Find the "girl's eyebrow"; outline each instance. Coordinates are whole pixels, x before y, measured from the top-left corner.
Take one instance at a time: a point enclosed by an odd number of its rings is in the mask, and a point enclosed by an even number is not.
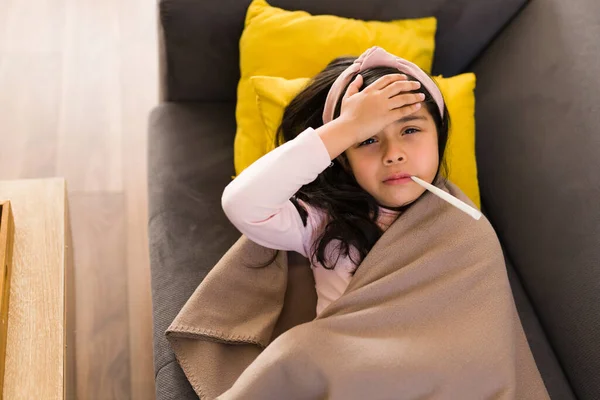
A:
[[[407,116],[402,118],[396,121],[396,123],[404,123],[416,120],[428,121],[426,117],[421,115],[409,115]],[[377,133],[370,137],[369,139],[371,138],[375,138],[379,137],[379,133]],[[361,143],[357,143],[355,146],[358,148],[360,144]]]
[[[421,120],[425,121],[428,119],[424,116],[420,115],[419,116],[415,115],[409,115],[407,116],[402,118],[396,121],[398,123],[404,123],[409,122],[415,120]]]

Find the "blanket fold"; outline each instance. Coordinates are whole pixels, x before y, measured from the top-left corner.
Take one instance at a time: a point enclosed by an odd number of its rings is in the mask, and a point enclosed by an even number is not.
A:
[[[242,236],[209,273],[167,330],[166,335],[188,379],[201,399],[509,399],[540,400],[549,398],[525,337],[514,302],[500,245],[493,229],[485,217],[477,221],[430,193],[426,193],[390,226],[364,259],[343,295],[315,317],[316,292],[308,261],[294,253],[281,251],[273,262],[264,267],[256,267],[272,258],[274,251],[261,246]],[[436,185],[469,204],[474,205],[453,183],[437,180]]]

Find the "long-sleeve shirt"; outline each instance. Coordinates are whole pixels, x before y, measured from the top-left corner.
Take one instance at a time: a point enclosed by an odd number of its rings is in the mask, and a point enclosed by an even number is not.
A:
[[[252,241],[268,248],[298,252],[309,259],[314,276],[317,295],[317,315],[345,292],[356,266],[347,256],[339,256],[333,270],[325,268],[311,257],[313,244],[320,235],[328,222],[328,217],[322,209],[313,206],[301,200],[296,200],[307,210],[308,216],[305,227],[298,211],[290,200],[302,186],[315,180],[331,163],[328,151],[317,132],[309,127],[295,138],[279,146],[256,161],[239,174],[224,190],[222,197],[222,206],[226,215],[235,227]],[[398,212],[379,207],[380,215],[377,224],[385,231],[397,217]],[[337,257],[336,247],[340,243],[335,240],[329,243],[325,251],[328,267]],[[352,257],[357,261],[358,253],[355,248],[351,248]]]

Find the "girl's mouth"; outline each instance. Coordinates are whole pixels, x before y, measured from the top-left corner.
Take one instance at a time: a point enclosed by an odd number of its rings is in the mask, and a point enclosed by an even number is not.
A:
[[[397,173],[390,175],[382,182],[385,184],[391,185],[402,184],[407,183],[412,181],[410,174],[404,173]]]
[[[402,177],[398,178],[385,180],[383,183],[388,185],[392,185],[405,184],[413,181],[412,180],[410,177],[406,176],[407,177]]]

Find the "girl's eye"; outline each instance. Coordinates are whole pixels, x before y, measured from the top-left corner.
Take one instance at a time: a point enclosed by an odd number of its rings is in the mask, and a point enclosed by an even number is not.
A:
[[[405,134],[410,134],[408,135],[415,133],[419,131],[418,129],[413,128],[409,128],[404,131]]]
[[[359,147],[373,143],[374,142],[370,142],[368,141],[373,141],[376,139],[372,138],[370,138],[366,140],[359,145]]]

